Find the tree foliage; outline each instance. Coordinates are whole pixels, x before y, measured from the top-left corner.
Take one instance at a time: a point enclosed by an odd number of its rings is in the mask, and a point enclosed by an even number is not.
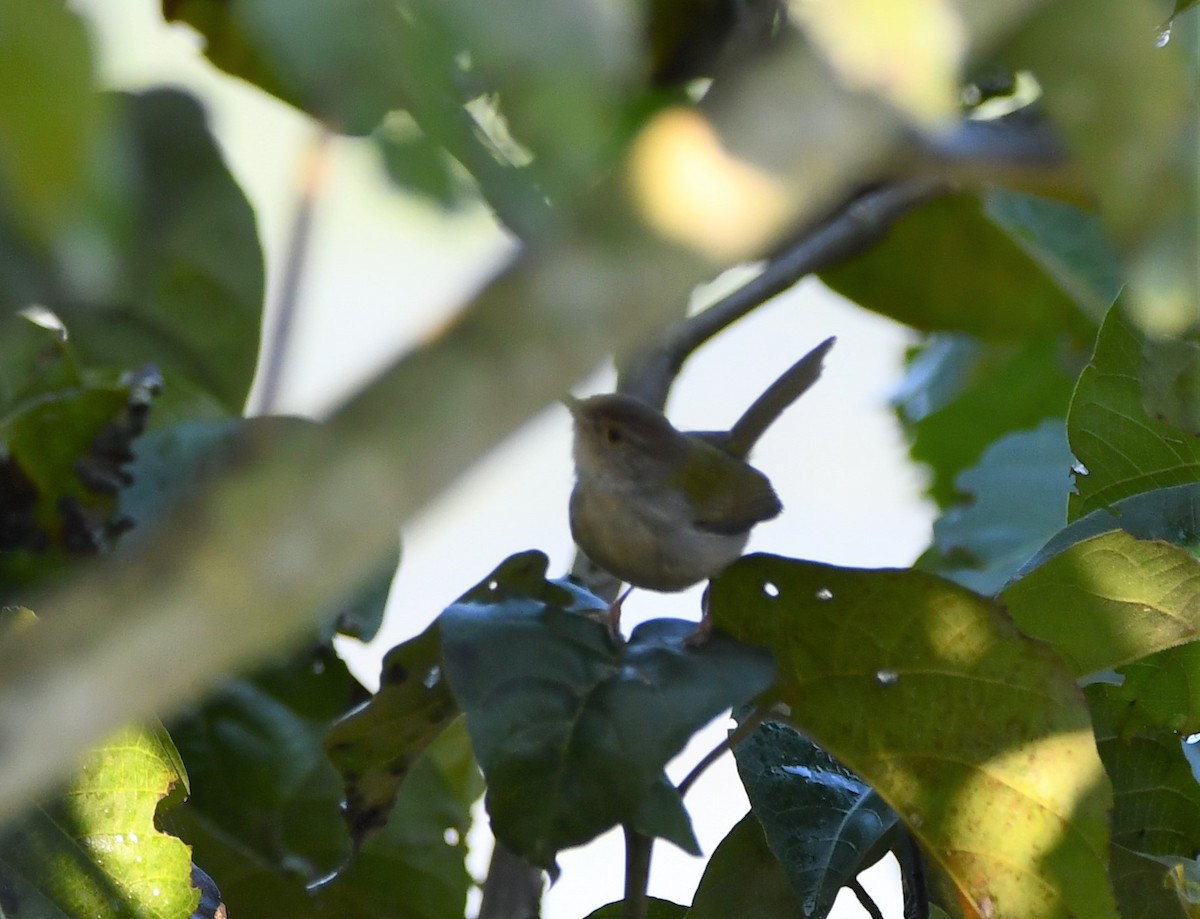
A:
[[[321,424],[242,416],[259,348],[264,268],[252,209],[220,156],[199,101],[174,88],[119,94],[96,84],[86,26],[66,0],[0,0],[0,654],[0,912],[35,917],[216,915],[410,917],[462,917],[473,882],[463,862],[472,804],[484,793],[494,835],[513,853],[553,873],[556,853],[623,824],[634,856],[659,838],[694,849],[685,795],[662,770],[700,726],[731,707],[741,723],[730,738],[752,809],[714,852],[691,905],[646,900],[633,856],[624,898],[594,915],[827,915],[839,890],[890,850],[905,871],[905,916],[1170,919],[1200,915],[1200,792],[1191,742],[1199,731],[1200,290],[1196,264],[1196,11],[1185,0],[865,3],[393,0],[161,0],[162,16],[196,30],[212,65],[298,108],[333,131],[371,137],[397,184],[443,208],[478,198],[521,240],[520,253],[449,324]],[[623,390],[660,406],[681,363],[710,336],[811,272],[852,301],[924,333],[910,355],[896,408],[941,514],[929,548],[910,570],[861,570],[763,554],[740,559],[713,581],[705,602],[717,632],[699,645],[685,622],[655,619],[620,641],[609,632],[603,579],[547,578],[545,555],[517,551],[418,635],[385,656],[379,693],[367,694],[331,649],[334,635],[374,635],[397,558],[394,530],[525,418],[607,354],[616,356]],[[724,266],[761,259],[755,279],[697,316],[684,314],[689,292]]]

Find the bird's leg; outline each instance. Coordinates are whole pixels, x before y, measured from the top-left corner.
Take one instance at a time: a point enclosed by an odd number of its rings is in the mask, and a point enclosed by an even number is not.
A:
[[[615,639],[621,639],[620,618],[621,620],[622,605],[634,589],[633,585],[629,585],[610,605],[609,610],[609,619],[608,621],[610,634]]]
[[[696,629],[684,639],[684,646],[690,649],[700,648],[709,641],[713,629],[710,606],[710,596],[711,584],[705,590],[702,596],[702,617]]]

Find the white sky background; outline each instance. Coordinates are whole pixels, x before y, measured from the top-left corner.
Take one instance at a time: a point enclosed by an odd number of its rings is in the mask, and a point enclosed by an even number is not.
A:
[[[908,333],[899,325],[859,309],[810,281],[770,303],[702,349],[687,365],[673,392],[668,412],[680,428],[727,427],[773,379],[808,349],[830,334],[839,336],[820,383],[770,430],[753,456],[755,464],[770,476],[785,506],[784,515],[755,529],[749,548],[857,567],[908,566],[929,541],[933,510],[921,497],[921,474],[910,465],[888,402],[899,375]],[[512,246],[482,211],[450,217],[393,189],[369,145],[338,139],[331,147],[329,170],[316,219],[279,410],[307,414],[323,413],[453,311],[507,256]],[[381,634],[369,647],[346,641],[343,653],[360,679],[374,688],[382,653],[426,627],[439,611],[511,553],[536,546],[549,554],[552,574],[565,572],[572,555],[565,508],[571,483],[568,413],[555,405],[533,419],[404,529],[404,558]],[[157,0],[74,0],[92,21],[105,80],[124,89],[166,84],[186,87],[202,100],[226,158],[257,212],[268,266],[268,302],[273,304],[303,157],[315,135],[313,123],[281,103],[207,65],[194,32],[162,23]],[[561,854],[562,878],[544,899],[546,919],[578,919],[622,894],[623,842],[615,831],[587,846]],[[748,808],[731,759],[726,757],[699,782],[687,798],[706,855]],[[650,894],[688,904],[705,863],[662,843],[655,848]],[[698,617],[699,587],[678,596],[635,591],[625,606],[626,627],[657,616]],[[895,867],[890,861],[864,876],[888,917],[900,917]],[[719,722],[700,734],[669,771],[677,781],[724,735]],[[612,377],[599,368],[575,387],[576,394],[605,391]],[[867,913],[844,891],[832,916],[855,919]],[[480,877],[486,869],[486,833],[475,833],[472,868]]]

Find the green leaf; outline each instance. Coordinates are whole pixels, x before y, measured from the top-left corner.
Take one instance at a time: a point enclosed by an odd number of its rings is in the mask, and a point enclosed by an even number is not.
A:
[[[25,0],[0,0],[0,197],[8,201],[19,224],[39,243],[51,242],[73,213],[84,178],[89,151],[99,128],[102,108],[92,83],[93,60],[86,30],[78,16],[61,0],[30,3]]]
[[[639,831],[663,836],[693,852],[695,844],[677,792],[665,785],[663,768],[694,732],[725,709],[743,703],[769,684],[773,668],[768,656],[716,634],[699,648],[687,644],[696,624],[677,620],[657,620],[639,625],[624,646],[616,646],[605,624],[585,614],[607,611],[607,604],[565,581],[545,581],[546,556],[535,551],[513,556],[440,616],[446,676],[466,715],[474,749],[488,781],[487,805],[495,833],[509,848],[536,864],[551,867],[557,850],[587,841],[617,823],[632,823]]]
[[[646,919],[679,919],[689,914],[687,907],[665,900],[653,897],[648,897],[646,907]],[[588,915],[585,919],[623,919],[624,901],[616,901],[599,908]]]
[[[1200,848],[1200,787],[1183,753],[1179,736],[1165,731],[1123,737],[1118,734],[1118,723],[1122,718],[1124,703],[1115,687],[1105,684],[1092,684],[1085,688],[1094,723],[1100,755],[1113,786],[1112,841],[1131,850],[1154,856],[1193,857]]]
[[[965,908],[996,916],[1067,916],[1115,919],[1116,912],[1106,875],[1110,790],[1098,757],[1083,696],[1050,648],[1017,632],[998,605],[938,577],[917,571],[856,570],[753,554],[738,561],[712,582],[710,604],[715,625],[736,637],[772,649],[782,672],[775,691],[790,708],[794,725],[873,787],[907,824],[930,860],[951,879]]]
[[[983,196],[984,212],[995,224],[1006,232],[1029,257],[1041,267],[1096,325],[1100,323],[1119,293],[1122,281],[1118,255],[1097,216],[1066,203],[997,187],[989,190]]]
[[[1041,7],[1024,25],[1017,38],[1001,53],[1010,67],[1033,71],[1042,90],[1041,103],[1070,143],[1072,154],[1086,171],[1107,223],[1123,241],[1145,223],[1157,220],[1179,202],[1173,200],[1181,175],[1172,162],[1190,103],[1190,89],[1183,67],[1183,52],[1175,47],[1155,48],[1155,38],[1161,27],[1164,11],[1155,0],[1064,0]]]
[[[930,466],[933,475],[928,492],[944,508],[961,498],[954,482],[959,473],[977,463],[987,447],[1010,432],[1031,428],[1048,419],[1065,417],[1077,371],[1072,351],[1062,337],[1040,338],[1018,347],[984,345],[965,335],[936,335],[910,359],[904,386],[906,395],[900,407],[902,417],[912,430],[911,457]]]
[[[441,919],[464,915],[471,879],[465,868],[466,837],[470,822],[470,807],[481,791],[465,730],[458,726],[443,733],[412,767],[397,799],[394,818],[365,843],[350,863],[309,891],[293,865],[278,866],[222,830],[215,821],[193,809],[181,816],[181,828],[210,872],[218,878],[231,915],[246,915],[261,919],[327,919],[332,916],[360,919]]]
[[[440,145],[421,130],[411,117],[397,112],[389,117],[372,133],[372,138],[380,152],[389,177],[398,185],[422,195],[445,209],[461,203],[467,190],[451,158]]]
[[[734,749],[740,775],[770,848],[784,868],[795,893],[799,895],[805,916],[827,916],[840,890],[885,853],[898,821],[896,813],[860,778],[798,732],[780,723],[766,722]]]
[[[1097,683],[1085,688],[1092,711],[1100,753],[1114,786],[1113,843],[1110,873],[1124,919],[1194,916],[1195,912],[1186,910],[1181,898],[1172,891],[1175,872],[1182,872],[1200,846],[1200,787],[1184,754],[1177,734],[1158,725],[1145,725],[1149,729],[1136,733],[1130,730],[1127,699],[1128,681],[1122,686]]]
[[[330,648],[318,646],[247,678],[230,680],[202,705],[185,712],[171,729],[191,776],[193,798],[186,806],[276,871],[294,873],[311,880],[332,871],[350,854],[350,843],[339,810],[343,789],[337,773],[324,755],[321,742],[328,724],[358,699],[362,690]],[[253,914],[235,899],[216,874],[231,912]],[[197,848],[197,863],[207,865],[204,852]]]
[[[33,373],[0,420],[0,597],[21,589],[61,567],[70,557],[94,554],[109,547],[128,524],[117,512],[119,490],[128,484],[132,444],[143,431],[151,398],[160,382],[151,370],[147,376],[129,375],[121,383],[87,382],[78,374],[68,352],[55,345],[46,357],[50,364]],[[44,385],[60,385],[65,388],[42,391]]]
[[[975,591],[990,595],[998,591],[1043,544],[1062,527],[1068,495],[1072,459],[1061,419],[1047,420],[1034,430],[1010,434],[997,442],[985,452],[977,465],[957,476],[957,490],[968,497],[965,502],[948,509],[934,524],[933,550],[922,557],[919,566],[950,578]]]
[[[249,389],[257,356],[264,283],[262,258],[253,211],[232,177],[206,125],[204,112],[194,98],[175,90],[159,89],[117,98],[121,169],[114,161],[104,165],[118,176],[133,176],[122,192],[130,197],[125,207],[131,223],[118,246],[115,287],[108,296],[88,302],[46,300],[67,325],[82,360],[91,364],[126,367],[156,364],[167,380],[167,396],[174,397],[173,388],[198,387],[218,399],[228,411],[239,415]]]
[[[1149,416],[1144,406],[1142,338],[1127,321],[1119,301],[1110,311],[1101,329],[1093,358],[1079,379],[1068,416],[1068,436],[1073,452],[1087,473],[1076,473],[1077,494],[1071,496],[1068,517],[1073,520],[1134,494],[1168,486],[1200,481],[1200,441],[1178,428]]]
[[[1151,417],[1180,429],[1194,437],[1200,436],[1200,342],[1194,336],[1183,339],[1147,340],[1143,349],[1145,361],[1142,379],[1145,409]]]
[[[1018,626],[1026,633],[1050,643],[1077,678],[1117,667],[1161,650],[1200,639],[1200,564],[1185,550],[1164,542],[1140,541],[1119,529],[1080,541],[1010,584],[1000,596]]]
[[[344,817],[356,846],[388,821],[397,794],[411,767],[427,746],[459,716],[459,709],[441,672],[441,635],[436,622],[419,635],[391,649],[383,659],[379,691],[367,703],[333,724],[323,742],[328,756],[341,773],[345,784]]]
[[[806,915],[785,871],[768,846],[762,827],[753,813],[749,813],[732,828],[713,853],[698,886],[691,908],[686,914],[689,919],[723,919],[734,916],[744,919],[773,919],[777,917]]]
[[[1106,686],[1111,699],[1121,703],[1120,715],[1114,718],[1114,727],[1123,738],[1154,731],[1191,735],[1200,732],[1200,688],[1194,676],[1200,671],[1200,643],[1191,642],[1140,659],[1120,668],[1121,684]]]
[[[199,901],[199,893],[191,885],[191,853],[180,840],[159,831],[154,820],[160,804],[174,793],[186,793],[187,777],[167,732],[160,729],[126,729],[87,754],[80,769],[58,800],[35,807],[7,828],[0,842],[0,873],[15,889],[25,915],[26,896],[42,908],[32,915],[129,917],[161,919],[186,919]]]
[[[972,194],[956,194],[929,202],[896,224],[882,243],[851,259],[821,273],[822,280],[838,292],[865,307],[925,331],[952,330],[968,332],[988,340],[1011,341],[1066,331],[1081,337],[1088,325],[1075,302],[986,214],[980,200]],[[931,284],[930,252],[938,253],[935,283]]]
[[[1195,901],[1188,905],[1184,893],[1176,891],[1176,885],[1185,883],[1185,865],[1191,865],[1191,871],[1195,873],[1195,863],[1177,859],[1151,857],[1114,844],[1111,851],[1110,872],[1122,919],[1200,919],[1200,912]]]
[[[166,20],[187,22],[206,36],[205,53],[216,66],[250,81],[346,134],[368,134],[388,110],[403,107],[405,99],[398,64],[403,61],[404,46],[400,37],[405,22],[400,10],[387,0],[344,0],[338,4],[312,3],[305,0],[161,0]]]

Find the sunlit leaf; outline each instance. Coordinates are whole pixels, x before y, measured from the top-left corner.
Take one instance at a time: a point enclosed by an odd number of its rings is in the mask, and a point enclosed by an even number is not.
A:
[[[161,728],[152,730],[127,729],[90,751],[59,799],[36,806],[6,829],[0,840],[0,872],[22,902],[27,897],[53,916],[78,917],[99,915],[116,919],[187,919],[200,897],[191,882],[191,854],[182,841],[157,829],[156,815],[161,801],[186,794],[187,777],[170,738]]]
[[[1116,917],[1106,874],[1110,790],[1099,759],[1082,694],[1050,647],[1019,634],[996,604],[940,578],[917,571],[856,570],[753,554],[738,561],[712,583],[710,604],[716,625],[738,638],[771,648],[782,671],[775,690],[788,705],[792,723],[871,785],[906,823],[931,861],[952,880],[966,909],[982,915]]]
[[[1166,648],[1200,639],[1200,564],[1188,551],[1164,542],[1138,540],[1118,529],[1080,541],[1008,585],[1000,597],[1020,629],[1051,644],[1077,677],[1117,667]]]

